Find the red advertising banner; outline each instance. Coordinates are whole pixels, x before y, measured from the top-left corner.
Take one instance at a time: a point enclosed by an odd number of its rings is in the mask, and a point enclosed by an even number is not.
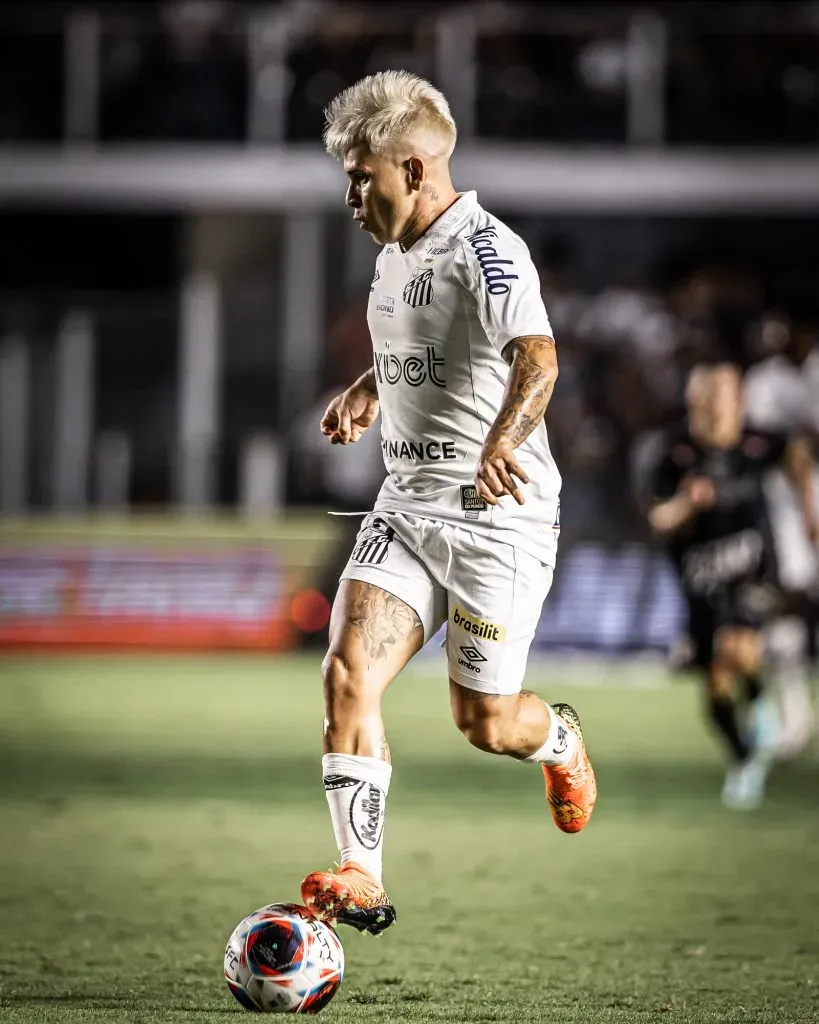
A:
[[[165,649],[250,649],[281,650],[291,645],[285,574],[276,552],[269,548],[230,546],[215,551],[187,549],[176,543],[171,548],[90,544],[79,548],[45,544],[32,548],[0,549],[0,647],[67,647],[120,646]]]

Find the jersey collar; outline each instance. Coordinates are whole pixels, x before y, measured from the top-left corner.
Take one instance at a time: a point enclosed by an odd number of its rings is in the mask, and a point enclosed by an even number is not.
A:
[[[477,192],[473,190],[456,194],[459,196],[448,209],[432,223],[422,236],[416,241],[408,252],[412,252],[423,243],[428,243],[432,237],[448,237],[455,233],[457,227],[462,221],[466,221],[477,206]]]
[[[445,235],[449,236],[455,233],[455,228],[460,222],[465,221],[477,206],[477,192],[473,190],[457,194],[458,198],[433,224],[427,234]]]

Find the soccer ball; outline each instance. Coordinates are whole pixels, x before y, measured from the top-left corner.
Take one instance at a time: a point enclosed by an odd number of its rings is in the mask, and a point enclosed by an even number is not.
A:
[[[227,943],[224,960],[225,979],[232,994],[249,1011],[275,1013],[316,1013],[329,1003],[341,984],[344,967],[343,947],[335,931],[317,918],[305,907],[294,904],[273,904],[261,908],[243,919],[234,930]]]

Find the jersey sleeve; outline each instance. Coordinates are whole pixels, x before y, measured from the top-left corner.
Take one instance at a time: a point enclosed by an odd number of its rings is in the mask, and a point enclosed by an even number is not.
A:
[[[749,369],[745,375],[744,382],[746,418],[755,430],[765,432],[782,430],[787,425],[787,417],[793,407],[793,402],[787,402],[788,395],[783,395],[780,380],[775,371],[765,364],[758,364]]]
[[[456,271],[461,283],[470,293],[474,312],[491,344],[500,352],[515,338],[526,336],[552,336],[550,321],[542,299],[538,274],[525,243],[511,232],[500,232],[492,223],[461,239],[461,246],[456,263]]]

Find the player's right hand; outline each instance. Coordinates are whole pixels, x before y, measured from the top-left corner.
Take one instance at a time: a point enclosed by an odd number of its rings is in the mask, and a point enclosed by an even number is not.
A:
[[[332,444],[347,444],[356,442],[377,417],[379,409],[378,399],[364,387],[355,384],[331,401],[321,420],[320,429],[330,440]]]
[[[683,492],[695,510],[707,510],[713,506],[717,496],[716,489],[712,481],[707,476],[688,476],[683,483]]]

